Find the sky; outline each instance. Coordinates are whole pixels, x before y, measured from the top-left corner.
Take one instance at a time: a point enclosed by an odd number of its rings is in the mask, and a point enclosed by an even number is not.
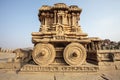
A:
[[[40,23],[38,19],[38,12],[39,8],[43,5],[48,5],[52,6],[56,3],[64,3],[70,6],[71,5],[76,5],[81,8],[82,8],[82,12],[80,16],[80,22],[79,22],[82,28],[83,32],[88,33],[88,37],[98,37],[102,39],[109,39],[113,41],[120,41],[120,0],[0,0],[0,47],[5,48],[13,49],[20,48],[32,47],[34,46],[31,41],[31,33],[33,32],[37,32],[39,31]]]

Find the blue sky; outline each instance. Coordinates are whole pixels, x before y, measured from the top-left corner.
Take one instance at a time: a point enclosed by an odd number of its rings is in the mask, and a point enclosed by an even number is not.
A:
[[[33,47],[33,45],[31,41],[31,33],[34,32],[38,32],[40,24],[39,20],[38,19],[38,9],[43,5],[49,5],[53,6],[53,4],[58,3],[65,3],[68,5],[77,5],[81,8],[83,9],[81,14],[80,23],[81,27],[82,25],[82,30],[87,33],[88,33],[89,37],[99,37],[102,39],[110,39],[114,41],[119,41],[120,39],[120,0],[0,0],[0,47],[7,48],[11,48],[13,49],[18,48]]]

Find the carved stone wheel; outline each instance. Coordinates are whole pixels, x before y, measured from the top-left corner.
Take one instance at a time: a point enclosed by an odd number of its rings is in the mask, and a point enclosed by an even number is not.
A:
[[[33,59],[35,62],[37,64],[41,66],[46,66],[53,62],[55,58],[56,54],[55,49],[53,46],[54,45],[49,44],[45,43],[47,44],[38,43],[34,48],[32,55]]]
[[[63,55],[64,59],[68,65],[69,64],[71,66],[78,66],[82,64],[86,59],[86,49],[79,43],[71,43],[68,45],[67,46],[64,51]]]

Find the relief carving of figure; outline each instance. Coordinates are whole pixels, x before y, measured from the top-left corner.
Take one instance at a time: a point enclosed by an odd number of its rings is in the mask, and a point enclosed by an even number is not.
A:
[[[58,36],[59,35],[63,35],[63,27],[62,26],[58,26],[57,31]]]

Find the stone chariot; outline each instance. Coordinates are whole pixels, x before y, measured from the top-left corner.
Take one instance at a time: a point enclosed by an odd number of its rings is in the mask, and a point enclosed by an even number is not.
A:
[[[40,32],[33,32],[32,35],[32,42],[34,43],[34,47],[32,55],[33,59],[35,63],[41,66],[56,65],[64,65],[75,66],[79,66],[85,64],[87,56],[87,54],[90,49],[93,50],[97,50],[101,48],[100,45],[101,40],[98,38],[91,38],[87,37],[88,35],[81,30],[81,26],[79,25],[80,15],[82,11],[82,9],[75,5],[67,6],[66,4],[62,3],[56,3],[58,4],[54,4],[54,6],[43,5],[39,10],[39,14],[38,15],[40,23],[41,21],[41,25],[39,31]]]
[[[34,48],[30,49],[29,48],[23,49],[17,49],[13,51],[1,49],[0,47],[0,53],[13,53],[17,56],[9,58],[7,62],[0,63],[0,71],[1,69],[8,70],[12,70],[18,72],[96,72],[100,70],[120,70],[120,47],[119,45],[119,49],[114,46],[110,44],[108,46],[109,41],[107,41],[107,46],[105,41],[102,40],[97,37],[88,37],[88,35],[82,31],[80,24],[79,25],[80,16],[82,9],[75,5],[67,6],[66,4],[62,3],[56,3],[58,4],[54,4],[54,6],[43,5],[39,10],[39,14],[38,15],[40,23],[41,21],[41,25],[39,31],[40,32],[33,32],[32,35],[32,41],[34,45]]]

